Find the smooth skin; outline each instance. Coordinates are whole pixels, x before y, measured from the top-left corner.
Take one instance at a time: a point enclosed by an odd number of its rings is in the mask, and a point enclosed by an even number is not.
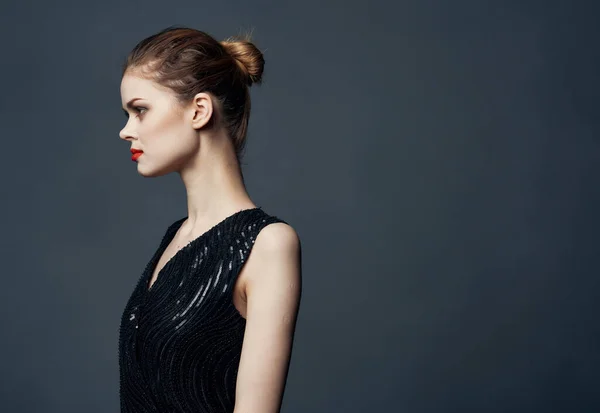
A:
[[[180,248],[226,217],[240,210],[256,207],[246,191],[232,141],[220,121],[218,101],[209,93],[197,93],[189,104],[181,106],[171,91],[131,71],[123,76],[121,84],[122,105],[128,119],[125,126],[120,132],[120,138],[129,142],[131,147],[145,151],[137,160],[138,173],[146,177],[158,177],[176,171],[181,177],[187,192],[188,218],[182,225],[160,261],[165,262]],[[269,224],[261,230],[256,238],[251,252],[236,281],[233,298],[234,305],[246,320],[246,326],[237,378],[235,413],[279,413],[289,368],[294,334],[301,296],[301,247],[298,235],[290,225],[281,222]],[[130,156],[128,147],[123,156]],[[157,266],[156,275],[161,269]]]

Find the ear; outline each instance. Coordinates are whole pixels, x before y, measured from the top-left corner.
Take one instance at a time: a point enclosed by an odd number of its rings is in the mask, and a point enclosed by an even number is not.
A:
[[[203,127],[210,121],[213,114],[213,107],[212,98],[210,94],[206,93],[199,93],[194,96],[192,103],[192,127],[195,129],[199,129]]]

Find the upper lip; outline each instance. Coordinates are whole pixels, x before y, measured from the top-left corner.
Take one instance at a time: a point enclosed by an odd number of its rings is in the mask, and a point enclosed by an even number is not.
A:
[[[138,153],[139,152],[143,152],[143,151],[138,149],[132,148],[130,150],[132,154]]]

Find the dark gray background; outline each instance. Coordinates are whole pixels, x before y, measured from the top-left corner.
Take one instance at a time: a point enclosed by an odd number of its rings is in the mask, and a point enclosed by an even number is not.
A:
[[[0,98],[3,179],[2,320],[0,404],[2,412],[118,412],[117,334],[121,311],[134,285],[169,224],[187,214],[184,187],[175,173],[155,180],[141,178],[119,133],[124,124],[119,91],[120,64],[137,41],[170,25],[189,25],[223,39],[244,29],[254,29],[254,41],[266,54],[264,85],[252,90],[253,106],[244,170],[250,196],[268,212],[286,220],[299,232],[303,245],[304,290],[283,412],[600,412],[599,244],[600,166],[598,9],[592,2],[524,1],[301,1],[213,1],[49,2],[39,1],[2,2],[0,16],[2,92]]]

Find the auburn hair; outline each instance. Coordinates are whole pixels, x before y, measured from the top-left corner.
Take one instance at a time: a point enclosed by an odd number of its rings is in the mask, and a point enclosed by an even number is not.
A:
[[[239,161],[245,145],[251,106],[249,87],[255,83],[261,84],[265,61],[262,52],[251,42],[250,34],[228,38],[220,42],[203,31],[181,26],[171,26],[140,41],[128,55],[122,69],[122,77],[128,72],[152,81],[171,90],[180,104],[188,104],[197,93],[209,91],[217,100],[217,109],[212,113],[219,118],[213,122],[222,122],[232,140]]]

